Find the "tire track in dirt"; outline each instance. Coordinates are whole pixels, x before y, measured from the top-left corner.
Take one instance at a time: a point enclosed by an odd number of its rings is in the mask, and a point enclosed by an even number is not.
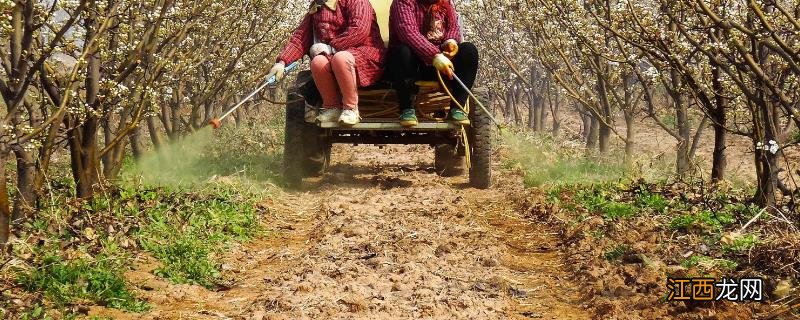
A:
[[[520,216],[514,203],[514,195],[522,194],[520,178],[503,176],[491,191],[466,188],[465,177],[440,178],[432,170],[432,150],[426,147],[402,146],[384,148],[348,146],[334,149],[334,166],[329,174],[316,181],[307,181],[307,191],[283,194],[260,204],[266,213],[264,217],[267,226],[274,231],[270,235],[233,248],[224,258],[223,269],[233,284],[224,290],[212,291],[193,285],[174,285],[157,278],[150,272],[157,266],[151,261],[142,261],[128,276],[154,308],[144,315],[123,314],[104,309],[93,312],[123,318],[168,319],[188,318],[223,319],[346,319],[357,318],[380,319],[409,318],[457,319],[539,318],[546,319],[585,319],[589,316],[577,303],[577,288],[568,281],[556,247],[555,235],[548,232],[545,226]]]

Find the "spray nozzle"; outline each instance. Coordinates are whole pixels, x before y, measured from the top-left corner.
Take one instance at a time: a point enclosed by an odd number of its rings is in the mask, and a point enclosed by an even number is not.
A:
[[[209,125],[211,125],[213,129],[217,129],[221,127],[221,123],[220,119],[213,119],[209,121]]]

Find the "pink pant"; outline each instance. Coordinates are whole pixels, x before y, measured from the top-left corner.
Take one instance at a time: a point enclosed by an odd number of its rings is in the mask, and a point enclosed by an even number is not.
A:
[[[321,54],[313,58],[310,67],[315,84],[321,94],[324,108],[351,109],[357,109],[358,103],[358,97],[355,66],[355,60],[352,54],[346,51],[339,51],[331,57]]]

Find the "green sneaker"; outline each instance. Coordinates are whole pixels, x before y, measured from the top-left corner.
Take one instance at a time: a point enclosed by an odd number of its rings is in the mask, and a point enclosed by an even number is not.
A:
[[[402,110],[399,118],[400,120],[400,124],[404,127],[412,127],[417,125],[418,124],[418,120],[416,116],[416,111],[413,107],[408,109],[404,109]]]
[[[448,121],[461,125],[466,125],[464,126],[470,125],[470,121],[467,114],[461,109],[457,107],[451,107],[450,111],[448,115]]]

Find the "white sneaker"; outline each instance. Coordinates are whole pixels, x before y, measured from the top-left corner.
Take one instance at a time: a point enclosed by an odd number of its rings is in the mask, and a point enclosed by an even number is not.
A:
[[[339,123],[342,125],[349,126],[353,126],[359,123],[361,119],[359,112],[356,108],[355,110],[345,109],[347,110],[343,110],[339,119]]]
[[[317,123],[324,123],[337,122],[339,119],[342,112],[342,110],[340,109],[335,109],[323,108],[315,119]]]

